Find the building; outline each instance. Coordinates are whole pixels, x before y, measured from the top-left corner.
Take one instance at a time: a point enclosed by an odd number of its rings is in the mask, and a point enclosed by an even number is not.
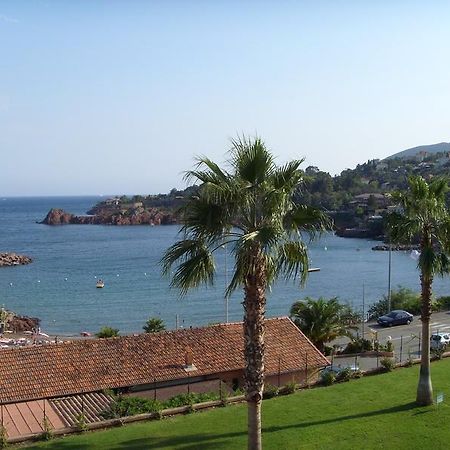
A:
[[[24,434],[27,430],[25,417],[28,411],[32,411],[30,418],[36,429],[42,421],[36,420],[46,410],[46,415],[53,418],[56,427],[69,426],[76,415],[76,405],[91,405],[92,420],[98,420],[99,407],[107,403],[103,391],[114,390],[125,394],[164,399],[181,392],[199,392],[210,391],[222,383],[230,389],[243,386],[244,361],[242,323],[233,323],[196,328],[106,339],[91,339],[59,344],[13,349],[1,350],[2,363],[0,367],[0,401],[3,416],[7,422],[6,427],[9,436]],[[292,381],[301,382],[315,379],[319,369],[330,363],[288,317],[266,320],[266,349],[265,368],[266,382],[275,385],[282,385]]]

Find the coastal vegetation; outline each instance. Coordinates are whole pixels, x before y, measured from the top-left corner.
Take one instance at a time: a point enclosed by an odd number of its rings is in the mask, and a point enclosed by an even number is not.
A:
[[[307,248],[301,239],[304,233],[312,238],[319,232],[330,227],[329,219],[319,210],[293,202],[295,191],[303,181],[303,172],[299,169],[303,160],[294,160],[279,168],[261,138],[242,138],[233,140],[228,164],[230,171],[222,169],[215,163],[207,158],[199,158],[196,169],[187,172],[187,178],[201,184],[196,195],[189,198],[185,204],[182,215],[182,239],[171,246],[162,258],[163,272],[170,275],[173,266],[176,266],[171,285],[179,288],[182,294],[203,283],[213,284],[215,271],[214,254],[226,244],[235,259],[234,271],[226,291],[226,296],[242,286],[244,293],[244,328],[245,386],[248,414],[248,449],[261,449],[261,407],[264,385],[264,322],[267,290],[279,276],[299,278],[301,282],[305,282],[308,272],[308,257]]]
[[[108,326],[104,326],[96,333],[96,337],[101,338],[105,338],[118,337],[119,335],[119,330]]]
[[[450,410],[446,400],[438,407],[419,407],[409,399],[416,383],[418,368],[414,366],[374,376],[366,377],[346,383],[337,383],[325,388],[303,390],[288,396],[277,396],[264,402],[264,417],[263,432],[265,449],[307,449],[330,448],[346,450],[354,447],[357,442],[364,443],[364,449],[394,448],[400,450],[423,449],[431,444],[436,448],[448,448],[448,424],[450,420]],[[144,422],[92,433],[71,436],[46,443],[37,443],[26,447],[32,449],[81,449],[104,450],[115,448],[132,448],[136,450],[152,448],[165,449],[207,448],[235,450],[245,448],[246,432],[245,420],[246,410],[243,405],[233,405],[226,408],[220,408],[188,415],[173,417],[160,421]],[[433,376],[436,389],[444,394],[444,400],[450,395],[448,376],[450,369],[450,358],[433,362]]]
[[[422,348],[420,373],[417,391],[416,402],[420,405],[431,405],[433,401],[433,394],[430,370],[430,319],[432,311],[432,285],[434,277],[448,275],[450,268],[450,213],[446,204],[447,193],[449,189],[449,182],[447,178],[436,178],[428,183],[425,179],[419,176],[409,177],[407,191],[398,191],[392,194],[393,201],[399,205],[398,210],[390,214],[388,221],[389,235],[393,242],[400,243],[407,243],[417,239],[420,243],[420,255],[418,261],[418,268],[420,273],[421,293]]]
[[[143,330],[147,333],[152,333],[164,331],[166,327],[163,320],[159,318],[155,317],[150,317],[146,322],[144,326],[143,325]]]
[[[450,168],[450,160],[448,146],[437,147],[440,151],[435,153],[427,152],[427,147],[417,149],[416,153],[410,153],[380,160],[370,160],[351,169],[346,169],[334,177],[314,166],[308,166],[304,171],[302,181],[295,189],[293,197],[294,202],[314,207],[323,210],[333,219],[337,232],[340,236],[385,239],[385,220],[392,203],[389,194],[396,190],[406,189],[408,177],[412,175],[420,175],[426,179],[447,174]],[[128,225],[160,225],[178,223],[182,221],[181,213],[187,200],[198,192],[198,185],[194,184],[183,190],[173,188],[168,194],[123,196],[116,196],[100,202],[87,212],[88,216],[77,216],[58,209],[52,209],[42,223],[53,225],[66,223]],[[450,206],[450,195],[446,196],[446,203]]]
[[[291,318],[298,327],[314,344],[317,348],[323,352],[325,344],[343,336],[352,337],[352,331],[357,330],[361,317],[352,310],[350,306],[340,303],[336,297],[329,299],[320,298],[316,300],[308,297],[302,301],[298,301],[293,304],[290,311]]]

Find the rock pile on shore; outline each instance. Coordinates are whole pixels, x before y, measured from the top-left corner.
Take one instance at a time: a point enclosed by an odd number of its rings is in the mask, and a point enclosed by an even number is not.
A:
[[[8,266],[12,266],[23,265],[28,264],[32,262],[32,259],[29,257],[24,255],[20,255],[15,253],[0,253],[0,267]]]

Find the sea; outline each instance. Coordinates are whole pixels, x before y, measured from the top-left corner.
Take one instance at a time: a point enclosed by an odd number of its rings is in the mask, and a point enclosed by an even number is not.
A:
[[[122,334],[139,333],[148,317],[161,317],[169,329],[202,325],[221,322],[243,320],[242,291],[236,291],[227,302],[224,297],[226,283],[231,277],[233,269],[233,258],[228,249],[219,249],[216,259],[216,273],[214,285],[193,290],[182,298],[176,289],[170,288],[170,278],[162,275],[159,262],[165,250],[179,238],[179,226],[122,226],[76,225],[48,226],[39,223],[51,208],[60,208],[75,214],[83,214],[104,197],[16,197],[0,199],[0,252],[15,252],[34,258],[30,265],[0,268],[0,305],[19,314],[41,318],[41,330],[53,335],[75,336],[85,331],[93,333],[105,325],[119,329]],[[311,267],[320,268],[320,271],[310,273],[305,286],[301,287],[299,282],[280,280],[268,291],[267,317],[286,316],[294,302],[305,298],[334,297],[360,311],[366,310],[388,292],[388,252],[370,250],[380,242],[370,240],[341,238],[329,233],[308,244]],[[394,290],[398,285],[419,291],[419,277],[416,262],[408,252],[392,252],[391,285]],[[450,295],[450,277],[434,281],[435,295]],[[100,278],[106,283],[103,289],[96,289],[96,281]]]

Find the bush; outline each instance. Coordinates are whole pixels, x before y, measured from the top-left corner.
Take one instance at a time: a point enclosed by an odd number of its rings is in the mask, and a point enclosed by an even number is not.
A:
[[[6,428],[2,425],[0,425],[0,449],[4,449],[7,448],[8,445]]]
[[[52,427],[47,417],[44,417],[43,421],[42,422],[42,427],[43,431],[40,436],[41,439],[47,441],[53,439],[54,435]]]
[[[292,381],[285,384],[282,389],[283,394],[290,395],[288,394],[292,394],[297,390],[298,386],[296,382],[294,381]]]
[[[388,352],[392,352],[394,351],[394,347],[393,342],[389,340],[389,342],[388,340],[385,346],[385,350]]]
[[[279,392],[279,391],[278,387],[275,386],[270,384],[266,384],[264,388],[263,397],[265,399],[269,399],[278,396]]]
[[[183,406],[192,405],[198,403],[216,400],[220,400],[219,394],[212,392],[208,393],[191,393],[179,394],[162,403],[164,408],[174,408]]]
[[[96,336],[99,338],[108,338],[115,337],[119,336],[119,330],[108,326],[104,326],[106,327],[102,327],[98,333],[96,333]]]
[[[359,370],[353,371],[352,376],[352,378],[357,379],[362,378],[364,374],[363,373],[362,371],[358,369]]]
[[[74,424],[78,431],[83,432],[87,430],[87,423],[86,416],[82,413],[78,415],[77,416],[75,422],[75,424]]]
[[[360,338],[356,338],[349,342],[343,351],[344,354],[349,354],[360,353],[365,351],[369,351],[373,350],[373,346],[371,341],[367,339]]]
[[[136,397],[127,397],[119,396],[110,404],[109,408],[99,414],[105,419],[110,419],[136,415],[136,414],[159,412],[162,408],[162,403],[156,400],[153,400]]]
[[[405,310],[413,314],[419,314],[421,310],[421,303],[420,294],[413,291],[407,288],[400,287],[396,290],[391,291],[391,310],[402,309],[400,310]],[[388,312],[388,298],[385,294],[382,299],[372,305],[368,310],[369,320],[375,320]]]
[[[434,304],[434,309],[437,311],[445,311],[450,310],[450,296],[443,296],[438,298]]]
[[[380,360],[380,364],[385,370],[389,372],[395,369],[395,362],[393,358],[385,357]]]
[[[441,348],[434,348],[430,350],[431,355],[430,355],[432,360],[441,360],[443,357],[443,355],[446,350],[446,346],[445,346]]]
[[[333,384],[336,380],[336,376],[334,372],[330,371],[327,371],[321,375],[320,379],[320,383],[325,386],[329,386]]]
[[[345,368],[341,370],[336,374],[335,379],[336,382],[349,382],[352,377],[352,370],[349,368]]]

